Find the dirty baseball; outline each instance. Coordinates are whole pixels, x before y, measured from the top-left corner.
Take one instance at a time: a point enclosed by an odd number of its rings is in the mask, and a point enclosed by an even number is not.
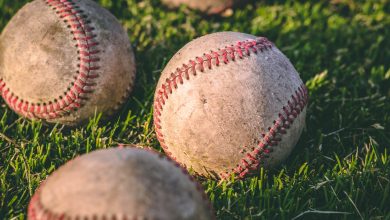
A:
[[[135,61],[133,53],[127,34],[114,16],[91,0],[75,0],[71,1],[57,0],[35,0],[23,7],[12,19],[4,29],[0,38],[0,92],[3,98],[10,108],[20,115],[32,119],[36,119],[51,123],[58,123],[68,125],[78,125],[100,113],[106,116],[113,114],[127,98],[132,88],[135,76]]]
[[[308,97],[307,90],[295,69],[288,59],[274,44],[264,37],[257,37],[247,34],[232,32],[221,32],[201,37],[190,42],[175,54],[163,71],[155,92],[154,111],[154,118],[156,133],[162,147],[169,156],[199,175],[215,178],[225,178],[233,174],[237,177],[242,178],[262,167],[270,168],[275,167],[286,159],[299,139],[304,126]]]
[[[145,150],[137,148],[110,148],[112,149],[99,150],[79,157],[62,166],[42,183],[30,202],[28,210],[28,220],[51,219],[133,219],[190,220],[207,220],[213,218],[213,211],[201,188],[184,170],[167,158],[151,150]]]

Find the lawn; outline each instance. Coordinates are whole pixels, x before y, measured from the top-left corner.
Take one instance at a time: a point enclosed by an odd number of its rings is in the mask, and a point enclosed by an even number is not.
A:
[[[120,113],[109,121],[101,121],[98,116],[87,125],[79,128],[71,129],[60,126],[47,126],[18,117],[1,100],[0,119],[0,219],[25,219],[28,202],[40,182],[57,168],[76,156],[98,149],[113,147],[120,143],[132,143],[161,149],[153,130],[152,104],[155,87],[164,66],[175,53],[190,40],[208,33],[226,30],[244,32],[259,36],[265,36],[276,44],[291,60],[309,89],[310,95],[305,131],[289,159],[280,167],[270,170],[261,170],[254,177],[239,181],[220,182],[200,179],[213,204],[218,219],[390,219],[390,12],[390,1],[383,0],[354,1],[350,0],[314,1],[258,1],[235,10],[233,15],[225,17],[205,17],[198,13],[181,7],[180,12],[168,10],[161,5],[158,0],[148,0],[140,2],[133,0],[100,0],[100,4],[111,11],[121,22],[128,32],[137,57],[137,78],[135,90]],[[27,0],[0,0],[0,30]]]

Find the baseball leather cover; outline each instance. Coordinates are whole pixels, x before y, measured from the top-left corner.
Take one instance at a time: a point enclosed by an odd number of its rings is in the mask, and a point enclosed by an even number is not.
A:
[[[44,181],[34,195],[29,205],[28,216],[29,220],[54,219],[149,219],[172,220],[204,220],[213,218],[209,202],[201,189],[191,178],[170,160],[154,152],[137,148],[111,148],[113,149],[99,150],[79,157],[62,166]]]
[[[59,123],[69,125],[77,125],[86,121],[97,113],[101,113],[105,116],[111,115],[119,108],[131,91],[135,77],[135,58],[127,34],[113,15],[90,0],[35,0],[22,8],[12,19],[4,29],[0,38],[0,92],[5,101],[14,111],[23,116],[33,119],[40,119],[46,122]]]
[[[274,167],[282,162],[290,153],[300,137],[305,121],[307,98],[307,90],[294,67],[282,52],[277,49],[275,45],[265,38],[234,32],[222,32],[204,36],[190,42],[175,54],[163,71],[155,92],[154,117],[156,133],[162,147],[169,156],[188,168],[203,176],[218,178],[224,178],[234,173],[239,177],[244,177],[248,173],[257,171],[260,166],[268,167]]]

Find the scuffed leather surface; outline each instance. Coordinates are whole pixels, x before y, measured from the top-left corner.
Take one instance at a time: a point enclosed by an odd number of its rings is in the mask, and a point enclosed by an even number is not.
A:
[[[124,215],[129,219],[194,220],[201,220],[212,219],[211,213],[201,194],[197,189],[195,184],[177,167],[169,160],[149,151],[135,148],[116,148],[96,151],[73,160],[61,167],[47,179],[38,193],[42,206],[52,213],[62,214],[73,219],[77,217],[81,218],[97,216],[100,220],[103,216],[107,218],[124,219]]]
[[[75,40],[67,25],[52,8],[45,4],[44,0],[35,0],[25,6],[16,14],[3,31],[0,41],[0,75],[12,93],[20,99],[34,103],[46,103],[53,102],[63,96],[77,75],[78,54]],[[97,56],[101,59],[97,64],[100,68],[97,72],[100,76],[93,81],[97,84],[94,88],[93,94],[89,95],[87,100],[82,107],[68,115],[45,121],[70,125],[78,125],[98,113],[102,112],[104,116],[111,115],[120,105],[131,91],[135,77],[135,61],[133,52],[127,35],[115,17],[92,1],[88,0],[73,0],[75,4],[80,7],[91,22],[90,26],[95,28],[94,33],[99,44],[97,48],[101,51]]]
[[[255,147],[263,134],[272,126],[274,121],[295,92],[302,84],[299,75],[291,63],[274,45],[272,48],[244,58],[207,69],[203,72],[198,72],[197,76],[190,76],[190,80],[186,80],[175,89],[165,102],[160,119],[161,123],[161,131],[169,151],[176,160],[201,175],[218,178],[221,173],[231,172],[245,156],[245,152]],[[238,41],[253,40],[256,36],[232,32],[221,32],[201,37],[189,43],[176,53],[162,72],[157,88],[156,93],[174,70],[191,59],[230,45],[235,45]],[[279,164],[288,156],[298,140],[304,126],[306,109],[295,120],[293,124],[278,146],[273,147],[274,151],[269,159],[265,161],[265,167],[273,167]]]

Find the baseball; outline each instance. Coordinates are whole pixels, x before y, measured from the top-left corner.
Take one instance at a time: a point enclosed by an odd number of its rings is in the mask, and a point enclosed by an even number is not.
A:
[[[203,12],[207,14],[219,14],[230,8],[239,1],[235,0],[185,0],[162,0],[163,3],[169,7],[174,8],[174,7],[178,7],[183,4],[189,7],[189,8],[198,10]]]
[[[113,15],[90,0],[36,0],[27,4],[13,17],[4,30],[0,38],[0,92],[3,98],[10,108],[20,115],[32,119],[36,119],[51,123],[58,123],[68,125],[77,125],[86,121],[97,113],[104,113],[103,116],[111,115],[119,108],[131,91],[135,76],[135,61],[132,49],[127,34]]]
[[[305,123],[306,108],[308,101],[308,92],[299,75],[286,56],[272,43],[264,37],[256,37],[248,34],[232,32],[222,32],[203,36],[189,43],[176,53],[166,66],[162,73],[156,89],[154,103],[154,122],[157,137],[163,149],[171,158],[200,175],[213,178],[226,178],[234,173],[237,178],[242,178],[257,171],[260,167],[271,168],[276,166],[286,159],[299,139]]]
[[[113,149],[100,150],[84,155],[73,160],[61,167],[44,181],[31,199],[28,210],[28,219],[32,220],[49,219],[150,219],[173,220],[200,220],[213,219],[213,213],[210,204],[201,188],[182,168],[166,158],[152,151],[135,148],[117,148]]]

